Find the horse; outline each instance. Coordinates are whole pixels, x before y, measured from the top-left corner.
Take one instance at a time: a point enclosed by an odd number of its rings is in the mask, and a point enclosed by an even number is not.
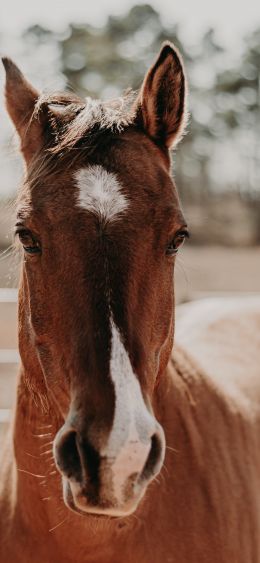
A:
[[[176,254],[189,234],[172,175],[170,151],[183,136],[187,120],[186,81],[181,55],[171,43],[166,41],[148,71],[139,92],[104,102],[67,93],[39,93],[9,58],[3,58],[6,75],[6,107],[19,136],[26,174],[17,199],[15,234],[22,256],[18,304],[19,349],[21,358],[14,415],[1,455],[0,486],[0,563],[8,563],[188,563],[260,563],[260,425],[259,340],[260,306],[257,297],[230,305],[223,301],[184,305],[178,321],[177,337],[172,354],[175,320],[173,279]]]

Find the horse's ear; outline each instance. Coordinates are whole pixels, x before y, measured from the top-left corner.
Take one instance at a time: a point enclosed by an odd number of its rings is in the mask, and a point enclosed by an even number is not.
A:
[[[6,73],[6,86],[5,90],[6,100],[6,105],[9,115],[13,122],[21,140],[21,150],[28,165],[31,160],[40,150],[44,143],[44,121],[43,116],[38,116],[34,113],[39,94],[37,90],[29,83],[16,65],[8,58],[2,58]]]
[[[174,45],[168,42],[163,45],[155,63],[150,68],[144,80],[138,100],[138,105],[137,118],[141,120],[142,126],[154,141],[168,148],[169,148],[179,141],[184,131],[187,118],[185,106],[185,88],[186,90],[185,78],[182,61],[180,56]]]

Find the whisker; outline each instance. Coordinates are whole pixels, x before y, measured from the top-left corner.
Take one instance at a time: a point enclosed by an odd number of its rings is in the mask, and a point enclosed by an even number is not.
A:
[[[53,436],[53,433],[47,433],[43,434],[32,434],[34,438],[35,437],[41,438],[46,437]]]
[[[18,468],[17,470],[20,472],[24,473],[30,476],[32,476],[38,478],[45,478],[45,475],[36,474],[32,473],[29,471],[22,469]]]
[[[40,459],[40,457],[38,456],[36,456],[28,452],[25,452],[25,454],[32,458],[36,459]]]
[[[60,526],[68,520],[68,517],[67,517],[62,521],[60,522],[56,525],[50,529],[49,528],[49,532],[51,532],[58,528]]]
[[[53,457],[50,457],[46,458],[42,459],[42,460],[45,465],[46,466],[50,467],[50,462],[54,461],[53,460]]]
[[[52,464],[49,463],[54,459],[51,457],[49,458],[47,458],[43,459],[43,463],[44,462],[46,466],[51,467],[52,467]],[[56,466],[55,462],[54,465]]]
[[[40,449],[44,449],[43,448],[51,445],[52,443],[53,445],[53,440],[48,442],[47,442],[44,444],[40,445]]]
[[[46,450],[45,452],[41,452],[40,455],[41,456],[48,455],[46,454],[52,453],[52,449],[48,449],[50,450]]]
[[[164,469],[167,474],[168,477],[169,475],[169,471],[165,464],[163,464],[162,469]]]
[[[166,445],[166,449],[167,449],[176,453],[180,453],[178,452],[180,451],[172,447]]]
[[[136,520],[137,520],[138,523],[143,522],[141,518],[134,514],[130,515]]]
[[[8,258],[13,255],[15,251],[13,245],[10,245],[9,247],[0,253],[0,261],[2,261]]]
[[[163,468],[164,470],[163,466],[159,475],[159,480],[160,478],[159,484],[161,485],[165,484],[166,479],[167,477],[163,472]]]

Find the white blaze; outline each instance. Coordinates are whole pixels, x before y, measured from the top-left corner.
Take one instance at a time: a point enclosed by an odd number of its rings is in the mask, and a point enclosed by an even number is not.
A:
[[[77,201],[77,205],[82,208],[93,213],[105,221],[112,221],[118,218],[128,207],[128,202],[125,196],[122,192],[122,187],[114,173],[108,172],[100,165],[92,165],[94,166],[85,167],[79,170],[75,174],[75,176],[79,190]]]
[[[114,415],[113,426],[106,446],[101,453],[111,462],[111,467],[113,479],[114,494],[118,502],[124,502],[123,494],[125,485],[128,477],[135,473],[140,473],[143,469],[148,457],[151,446],[151,438],[156,429],[156,422],[153,416],[149,412],[145,404],[138,379],[134,373],[127,353],[123,344],[119,333],[113,321],[111,322],[112,334],[112,344],[110,364],[110,372],[115,390],[115,411]]]
[[[112,474],[113,484],[113,494],[119,505],[124,505],[124,490],[128,478],[135,474],[141,473],[148,458],[151,447],[151,438],[160,427],[155,419],[148,409],[144,401],[140,385],[137,377],[133,371],[128,354],[121,339],[120,334],[111,317],[112,340],[111,345],[110,374],[114,385],[115,395],[115,408],[113,424],[107,443],[100,452],[101,456],[106,459]],[[75,177],[79,191],[77,199],[77,206],[95,214],[100,219],[108,222],[118,220],[128,207],[129,203],[115,174],[108,172],[100,165],[94,165],[80,169],[76,172]]]

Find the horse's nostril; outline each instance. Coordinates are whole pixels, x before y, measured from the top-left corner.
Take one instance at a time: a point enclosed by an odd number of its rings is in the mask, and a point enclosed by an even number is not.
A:
[[[158,473],[161,467],[162,463],[163,444],[159,434],[155,433],[151,439],[151,446],[149,454],[143,470],[141,476],[141,480],[145,480],[149,479]]]
[[[73,430],[68,430],[62,429],[57,437],[55,445],[55,456],[56,462],[60,470],[68,479],[72,479],[82,483],[87,481],[89,486],[96,487],[98,486],[99,474],[100,458],[99,454],[86,438],[85,440],[80,433]]]
[[[85,473],[89,483],[93,485],[98,485],[99,474],[100,460],[100,456],[96,449],[91,445],[89,441],[85,440],[83,441],[79,439],[78,442],[78,449],[82,465],[85,469]]]
[[[77,445],[77,436],[75,431],[70,431],[61,436],[56,445],[55,451],[57,464],[62,472],[69,478],[72,477],[80,482],[82,474],[81,469],[81,462],[79,453]]]

